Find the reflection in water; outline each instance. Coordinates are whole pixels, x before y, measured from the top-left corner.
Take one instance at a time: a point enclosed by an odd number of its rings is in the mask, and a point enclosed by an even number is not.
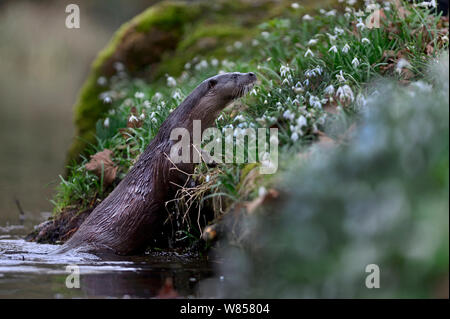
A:
[[[182,297],[194,296],[197,283],[201,280],[212,275],[212,271],[206,259],[172,253],[128,257],[110,256],[99,257],[91,254],[70,252],[66,254],[57,255],[47,254],[55,250],[58,246],[25,242],[16,236],[0,235],[0,298],[68,298],[81,297],[102,298],[109,297],[122,298],[131,297],[136,298],[173,297],[177,296]],[[65,284],[67,276],[66,266],[75,264],[80,268],[80,289],[68,289]]]

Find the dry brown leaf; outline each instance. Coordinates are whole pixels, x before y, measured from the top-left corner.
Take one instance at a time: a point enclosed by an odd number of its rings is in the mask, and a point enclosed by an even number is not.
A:
[[[100,178],[101,178],[102,174],[103,169],[103,184],[105,187],[109,185],[113,182],[116,177],[117,172],[118,168],[116,167],[111,159],[113,152],[108,149],[104,149],[104,150],[93,155],[91,155],[91,160],[84,166],[87,170],[92,172]]]

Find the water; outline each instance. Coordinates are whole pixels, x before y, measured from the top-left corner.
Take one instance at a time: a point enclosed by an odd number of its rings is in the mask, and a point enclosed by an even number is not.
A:
[[[48,254],[59,246],[27,242],[22,239],[26,229],[21,224],[5,227],[0,227],[0,298],[154,298],[177,297],[197,297],[196,287],[200,281],[212,275],[212,268],[205,258],[187,255],[181,255],[174,253],[163,253],[128,257],[112,256],[100,257],[84,253],[70,253],[59,255]],[[80,288],[74,288],[70,289],[66,287],[66,280],[70,273],[66,268],[69,265],[78,265],[80,272]]]

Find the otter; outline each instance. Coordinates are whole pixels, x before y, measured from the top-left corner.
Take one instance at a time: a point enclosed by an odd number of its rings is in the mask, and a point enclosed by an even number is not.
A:
[[[56,253],[61,253],[75,248],[80,251],[95,252],[112,252],[119,255],[128,255],[142,252],[151,242],[161,228],[167,215],[164,204],[174,196],[173,184],[184,185],[180,181],[186,181],[188,174],[193,173],[195,164],[185,163],[176,166],[169,160],[168,155],[172,146],[177,142],[170,139],[171,131],[176,128],[185,128],[190,132],[192,141],[193,120],[200,120],[203,130],[214,125],[215,120],[221,111],[234,100],[242,96],[249,91],[256,81],[256,76],[253,72],[245,73],[232,72],[214,76],[205,80],[194,89],[191,93],[164,121],[155,137],[140,156],[137,162],[119,184],[93,211],[80,226],[74,234]]]

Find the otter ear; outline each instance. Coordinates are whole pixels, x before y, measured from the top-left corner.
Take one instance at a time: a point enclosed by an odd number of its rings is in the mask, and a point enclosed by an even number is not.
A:
[[[210,89],[214,87],[217,83],[217,80],[215,79],[210,79],[208,82],[208,89]]]

